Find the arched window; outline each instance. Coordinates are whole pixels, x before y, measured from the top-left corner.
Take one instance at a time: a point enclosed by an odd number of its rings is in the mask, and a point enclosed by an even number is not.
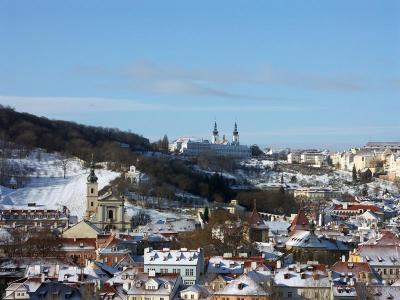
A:
[[[109,219],[113,219],[113,212],[114,211],[110,210],[108,212],[108,217]]]
[[[95,193],[94,192],[94,188],[91,188],[91,194]]]

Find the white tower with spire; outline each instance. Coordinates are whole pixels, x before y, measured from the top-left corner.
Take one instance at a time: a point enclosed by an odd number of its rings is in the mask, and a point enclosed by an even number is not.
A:
[[[87,178],[87,194],[86,199],[87,197],[86,219],[90,219],[92,215],[96,213],[97,212],[98,202],[98,179],[95,173],[94,169],[95,165],[94,167],[93,155],[92,158],[90,166],[90,173],[88,177]]]
[[[233,134],[232,140],[232,144],[235,145],[239,145],[239,133],[237,127],[237,123],[235,122]]]
[[[212,133],[212,143],[214,144],[218,144],[219,142],[219,135],[217,127],[217,123],[215,121],[214,124],[214,129]]]

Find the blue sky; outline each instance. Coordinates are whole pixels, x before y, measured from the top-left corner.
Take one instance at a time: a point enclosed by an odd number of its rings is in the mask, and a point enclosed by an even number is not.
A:
[[[400,1],[141,1],[0,1],[0,103],[11,105],[17,109],[53,118],[72,120],[83,123],[131,130],[154,140],[166,133],[172,139],[181,136],[209,137],[215,118],[218,123],[220,131],[230,137],[235,119],[238,123],[242,143],[276,147],[314,147],[339,149],[363,144],[370,140],[400,141]]]

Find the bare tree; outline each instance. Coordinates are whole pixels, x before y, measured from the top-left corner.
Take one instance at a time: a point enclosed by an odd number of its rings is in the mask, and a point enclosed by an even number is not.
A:
[[[72,162],[72,159],[69,157],[65,155],[60,155],[57,162],[57,165],[61,167],[63,172],[63,177],[65,180],[67,172]]]
[[[396,177],[395,181],[394,179],[394,184],[398,191],[399,193],[400,191],[400,178],[398,177]]]

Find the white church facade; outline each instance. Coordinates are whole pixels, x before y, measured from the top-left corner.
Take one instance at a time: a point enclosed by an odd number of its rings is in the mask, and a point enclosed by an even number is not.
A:
[[[224,156],[243,159],[248,158],[251,156],[250,148],[244,145],[240,145],[239,138],[239,133],[237,127],[237,123],[235,122],[234,128],[232,136],[232,141],[230,142],[226,139],[225,135],[220,139],[216,121],[212,132],[211,141],[205,140],[197,140],[193,138],[181,138],[176,141],[170,148],[174,151],[176,151],[186,156],[197,156],[204,153],[208,152],[218,156]]]

